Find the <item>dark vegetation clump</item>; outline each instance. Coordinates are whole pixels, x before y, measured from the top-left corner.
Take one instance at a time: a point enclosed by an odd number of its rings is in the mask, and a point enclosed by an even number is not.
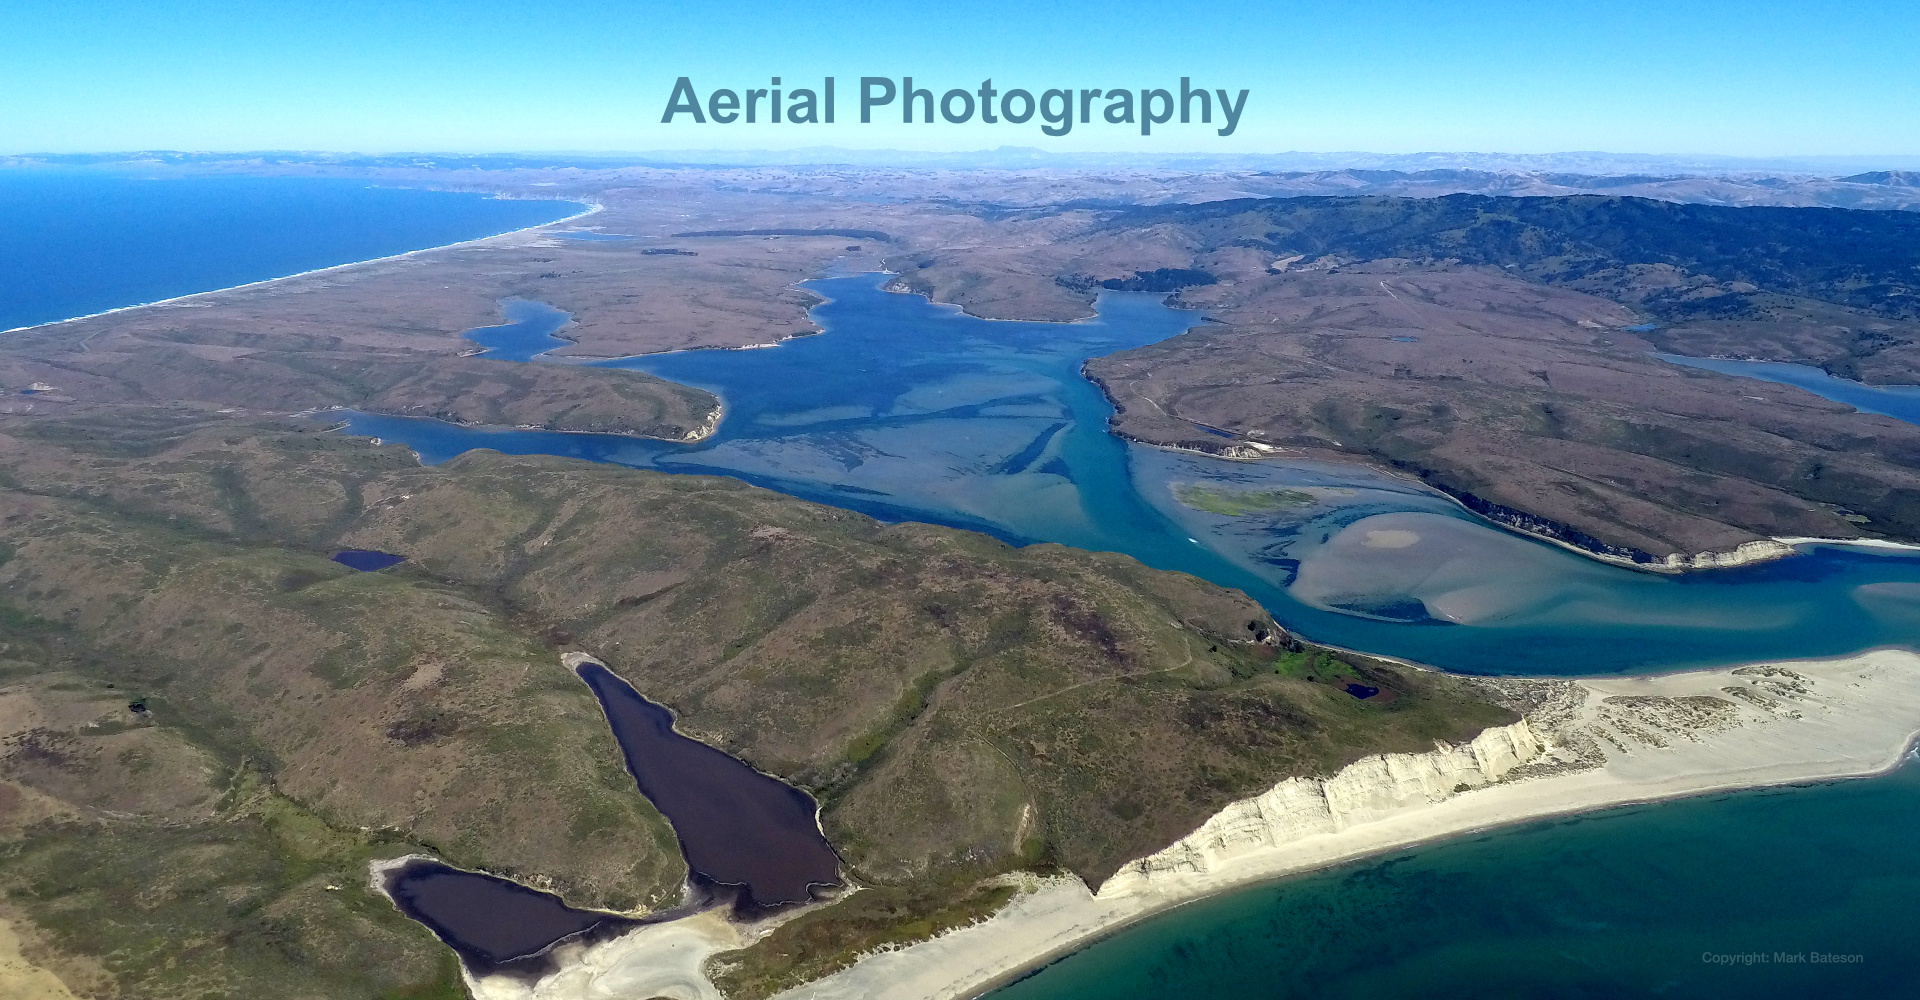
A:
[[[1099,283],[1104,289],[1121,291],[1170,292],[1184,287],[1212,285],[1218,282],[1216,276],[1204,270],[1192,268],[1161,268],[1151,271],[1136,271],[1134,277],[1107,279]]]
[[[1570,526],[1484,499],[1468,491],[1438,487],[1460,501],[1463,506],[1489,520],[1530,533],[1562,541],[1589,551],[1618,557],[1645,564],[1657,561],[1654,555],[1636,547],[1612,545]]]
[[[694,231],[671,234],[676,238],[729,237],[757,236],[761,237],[784,236],[832,236],[888,242],[894,240],[891,235],[877,230],[826,228],[812,229],[775,228],[771,229],[749,229]]]
[[[432,743],[457,733],[460,727],[458,721],[446,713],[437,711],[428,711],[400,719],[391,725],[386,732],[387,737],[409,747]]]
[[[815,980],[852,963],[856,956],[885,946],[910,943],[989,917],[1016,894],[1013,885],[983,884],[964,877],[958,880],[903,887],[869,887],[833,905],[786,922],[755,946],[751,961],[732,963],[715,978],[728,996],[762,997]]]
[[[1078,639],[1098,647],[1109,661],[1120,661],[1126,659],[1119,638],[1097,610],[1080,606],[1064,594],[1053,596],[1051,603],[1051,616],[1054,622]]]

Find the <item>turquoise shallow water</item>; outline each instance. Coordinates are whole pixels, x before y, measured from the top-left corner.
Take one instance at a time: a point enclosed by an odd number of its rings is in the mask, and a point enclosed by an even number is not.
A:
[[[571,456],[672,472],[724,474],[889,520],[926,521],[985,531],[1019,544],[1046,541],[1129,554],[1160,568],[1185,571],[1250,593],[1287,626],[1313,639],[1474,673],[1585,674],[1830,655],[1911,642],[1920,634],[1920,556],[1831,547],[1761,566],[1672,577],[1614,567],[1489,525],[1424,487],[1361,468],[1296,461],[1237,462],[1128,444],[1107,432],[1110,404],[1078,371],[1084,359],[1164,339],[1198,321],[1146,294],[1109,293],[1100,300],[1098,320],[1068,324],[989,322],[914,296],[882,292],[879,274],[809,282],[831,300],[813,312],[826,333],[759,350],[686,352],[601,362],[708,388],[723,397],[728,414],[713,438],[693,446],[612,436],[462,428],[430,420],[354,415],[351,431],[406,443],[432,463],[473,448]],[[553,346],[566,314],[535,303],[509,302],[506,325],[473,332],[493,357],[523,360]],[[1221,507],[1219,496],[1249,501]]]
[[[1920,996],[1920,853],[1912,848],[1920,815],[1920,765],[1910,763],[1886,777],[1803,788],[1743,792],[1547,821],[1395,854],[1192,904],[1126,930],[992,994],[993,1000],[1350,1000],[1369,998],[1622,998],[1631,997],[1819,998],[1839,1000]]]

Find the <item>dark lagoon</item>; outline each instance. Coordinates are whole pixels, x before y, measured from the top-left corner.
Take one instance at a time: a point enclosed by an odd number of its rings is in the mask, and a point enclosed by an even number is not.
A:
[[[458,954],[469,969],[478,974],[502,971],[536,973],[545,969],[547,963],[539,960],[546,950],[561,941],[611,936],[636,926],[640,922],[613,914],[567,907],[557,896],[489,875],[461,870],[432,860],[414,859],[386,873],[386,890],[402,913],[426,926]]]
[[[585,209],[574,202],[495,199],[483,194],[371,186],[362,180],[286,177],[162,177],[89,169],[0,169],[0,327],[1,331],[504,233],[565,218]]]
[[[331,557],[332,561],[359,571],[370,572],[386,569],[405,561],[406,556],[372,550],[349,549],[338,552]]]
[[[599,700],[639,789],[673,826],[695,887],[720,895],[733,895],[735,908],[746,916],[815,899],[817,890],[840,886],[839,859],[819,829],[816,802],[806,793],[758,771],[731,755],[674,731],[672,713],[638,694],[630,685],[602,665],[588,661],[576,670]]]
[[[1239,462],[1130,444],[1106,431],[1112,407],[1078,371],[1084,359],[1172,337],[1198,320],[1146,293],[1106,293],[1095,320],[1064,324],[984,321],[912,295],[883,292],[883,275],[865,274],[807,283],[830,300],[813,311],[824,332],[763,350],[682,352],[600,362],[710,389],[725,401],[728,415],[714,436],[693,446],[627,437],[459,427],[431,420],[353,414],[349,431],[407,444],[431,464],[473,449],[567,456],[671,472],[721,474],[890,521],[926,521],[987,532],[1015,544],[1046,542],[1127,553],[1154,567],[1183,571],[1248,592],[1289,629],[1316,640],[1472,673],[1595,674],[1837,655],[1872,647],[1911,644],[1920,633],[1920,554],[1817,545],[1795,558],[1735,569],[1668,577],[1614,566],[1491,525],[1420,484],[1354,466],[1287,460]],[[470,334],[496,343],[502,357],[534,357],[559,324],[552,313],[508,303],[510,324]]]
[[[819,890],[840,887],[839,859],[819,829],[816,804],[810,796],[713,747],[675,732],[671,711],[643,697],[602,664],[588,660],[575,668],[600,703],[638,789],[673,826],[688,870],[696,908],[725,902],[741,917],[751,918],[816,899]],[[644,920],[567,906],[559,897],[490,875],[462,870],[428,859],[412,859],[386,873],[387,894],[404,914],[430,928],[476,974],[503,972],[535,979],[552,968],[545,954],[563,940],[604,940],[644,923],[671,918],[678,913],[652,914]]]

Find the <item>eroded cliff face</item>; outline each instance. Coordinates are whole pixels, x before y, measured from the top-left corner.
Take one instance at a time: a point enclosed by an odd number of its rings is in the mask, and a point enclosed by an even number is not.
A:
[[[1289,778],[1259,796],[1230,804],[1197,830],[1159,852],[1126,865],[1099,888],[1098,896],[1111,896],[1138,889],[1169,875],[1208,872],[1229,858],[1321,834],[1331,834],[1407,810],[1427,807],[1470,789],[1497,781],[1514,769],[1540,756],[1547,747],[1525,719],[1510,725],[1487,729],[1465,746],[1437,744],[1434,752],[1380,755],[1361,759],[1327,779]]]
[[[724,413],[724,404],[717,402],[700,424],[686,433],[682,440],[689,443],[700,442],[711,436],[718,428]]]
[[[1670,554],[1662,565],[1666,568],[1676,570],[1730,568],[1778,559],[1793,555],[1796,551],[1793,546],[1775,539],[1762,539],[1745,542],[1730,551],[1713,551],[1697,553],[1689,556],[1678,553]]]

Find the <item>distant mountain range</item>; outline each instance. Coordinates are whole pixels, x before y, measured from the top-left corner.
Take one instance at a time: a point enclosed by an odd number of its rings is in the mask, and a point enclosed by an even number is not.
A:
[[[1380,154],[1376,153],[1176,154],[1061,153],[1023,146],[960,153],[817,148],[768,151],[707,150],[634,153],[410,153],[376,154],[285,151],[234,153],[160,151],[0,156],[0,168],[74,168],[249,172],[308,172],[425,180],[432,176],[489,185],[498,180],[533,181],[528,173],[565,172],[566,181],[611,177],[625,171],[774,169],[801,175],[867,170],[1060,172],[1066,174],[1129,175],[1133,183],[1103,187],[1100,197],[1117,206],[1259,197],[1369,194],[1420,197],[1460,194],[1527,196],[1604,194],[1713,205],[1920,210],[1920,156],[1748,158],[1575,152],[1547,154],[1457,153]],[[1050,203],[1085,199],[1089,191],[1060,190],[1035,199]]]
[[[1247,194],[1270,196],[1303,195],[1384,195],[1418,197],[1469,194],[1533,197],[1596,194],[1708,205],[1847,208],[1882,210],[1920,210],[1920,171],[1876,171],[1837,177],[1802,174],[1663,174],[1650,173],[1602,174],[1556,171],[1437,169],[1415,171],[1343,169],[1324,171],[1264,172],[1246,177]]]
[[[1840,178],[1842,181],[1865,184],[1877,184],[1902,187],[1920,187],[1920,172],[1910,171],[1873,171]]]
[[[307,151],[196,152],[184,151],[136,151],[0,156],[0,166],[34,164],[96,165],[121,163],[222,164],[251,161],[267,164],[302,163],[368,167],[432,167],[444,169],[518,169],[548,167],[596,169],[623,166],[783,166],[824,165],[1012,169],[1046,167],[1069,169],[1154,168],[1248,171],[1427,171],[1552,172],[1607,176],[1635,174],[1724,176],[1758,174],[1818,175],[1868,183],[1912,184],[1920,166],[1920,155],[1760,157],[1671,154],[1625,154],[1587,151],[1533,154],[1460,152],[1377,153],[1367,152],[1283,152],[1266,154],[1057,152],[1034,147],[1005,146],[975,151],[923,151],[822,146],[779,150],[693,150],[613,152],[417,152],[371,153]]]

